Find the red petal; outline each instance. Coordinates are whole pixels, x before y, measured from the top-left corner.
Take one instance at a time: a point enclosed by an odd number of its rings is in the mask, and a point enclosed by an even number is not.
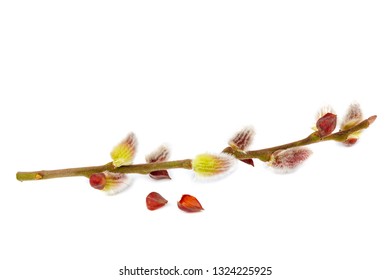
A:
[[[254,164],[253,159],[249,158],[251,159],[243,159],[239,160],[249,165],[252,165],[254,168]]]
[[[182,196],[181,200],[177,202],[179,209],[180,209],[186,212],[198,212],[202,210],[204,210],[202,206],[197,199],[193,196],[186,194]]]
[[[167,170],[160,170],[156,171],[152,171],[149,175],[152,179],[158,180],[165,179],[171,179]]]
[[[316,126],[318,130],[320,137],[324,137],[329,135],[333,132],[336,127],[337,121],[337,115],[331,113],[327,113],[317,121]]]
[[[155,210],[164,206],[168,201],[158,193],[156,192],[151,192],[146,198],[146,205],[149,210]]]

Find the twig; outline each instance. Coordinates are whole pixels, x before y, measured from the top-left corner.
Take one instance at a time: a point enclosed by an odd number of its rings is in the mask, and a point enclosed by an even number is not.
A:
[[[153,171],[173,169],[192,169],[192,159],[185,159],[183,160],[169,161],[139,164],[134,164],[126,166],[115,167],[112,162],[103,165],[86,167],[51,170],[46,170],[27,172],[17,172],[16,177],[18,181],[39,180],[66,177],[83,176],[88,177],[95,173],[107,171],[118,173],[129,173],[148,174]],[[264,149],[248,151],[244,151],[230,147],[225,148],[223,152],[228,153],[239,159],[247,159],[256,158],[267,163],[275,151],[288,149],[290,148],[304,146],[325,141],[332,141],[343,142],[347,140],[349,135],[367,128],[375,121],[377,115],[374,115],[352,127],[346,130],[337,132],[321,138],[317,130],[305,138],[294,142]]]

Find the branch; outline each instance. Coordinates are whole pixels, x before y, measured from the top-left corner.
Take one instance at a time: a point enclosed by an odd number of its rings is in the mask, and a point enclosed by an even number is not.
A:
[[[154,171],[173,169],[192,169],[192,159],[185,159],[183,160],[169,161],[140,164],[135,164],[124,166],[116,167],[113,162],[98,166],[83,167],[53,170],[46,170],[27,172],[17,172],[16,175],[17,180],[22,181],[49,179],[55,178],[80,176],[89,177],[93,174],[106,171],[118,173],[129,173],[148,174]],[[320,135],[319,131],[314,132],[305,138],[297,141],[286,144],[259,150],[245,151],[239,149],[235,149],[230,146],[224,149],[223,152],[233,155],[236,159],[249,159],[256,158],[262,161],[266,162],[270,161],[272,154],[279,150],[285,150],[291,148],[309,145],[320,142],[327,141],[332,141],[343,142],[347,140],[349,136],[353,134],[369,127],[375,120],[377,116],[374,115],[346,130],[341,131],[322,137]]]
[[[318,131],[314,132],[305,138],[297,141],[286,144],[264,149],[242,152],[244,151],[235,150],[230,147],[226,148],[224,152],[230,153],[238,159],[256,158],[262,161],[267,162],[269,161],[273,153],[279,150],[284,150],[290,148],[304,146],[320,142],[334,140],[332,141],[342,142],[346,141],[350,135],[357,132],[367,128],[376,120],[377,116],[375,115],[346,130],[337,132],[324,137],[320,137]]]

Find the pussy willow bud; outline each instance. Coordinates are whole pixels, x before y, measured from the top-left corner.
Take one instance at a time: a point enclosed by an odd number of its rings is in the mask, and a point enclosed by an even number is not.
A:
[[[92,174],[89,179],[90,183],[90,185],[96,189],[101,190],[106,193],[111,195],[114,194],[118,193],[130,186],[130,180],[125,174],[108,172],[109,171],[103,171],[105,172]]]
[[[340,128],[341,132],[347,130],[363,121],[363,114],[359,104],[358,103],[354,103],[349,106],[349,107],[346,114],[343,119]],[[357,131],[347,136],[347,140],[343,142],[346,146],[351,146],[355,144],[358,140],[361,134],[361,131]]]
[[[149,154],[145,157],[146,162],[149,163],[163,162],[169,159],[170,153],[169,149],[165,146],[161,145],[163,146],[158,147],[156,150]]]
[[[133,164],[132,163],[135,155],[137,143],[136,137],[135,137],[134,133],[130,133],[126,138],[121,141],[118,145],[114,147],[111,153],[111,157],[113,161],[113,165],[116,167]]]
[[[240,150],[245,151],[250,145],[253,141],[254,135],[254,129],[251,127],[245,127],[234,135],[230,140],[229,142],[229,146],[236,150]]]
[[[154,163],[163,162],[169,159],[170,154],[169,149],[165,146],[162,145],[157,149],[145,157],[146,162],[149,163]],[[171,179],[167,170],[156,170],[158,171],[153,171],[148,174],[151,178],[156,180]]]
[[[363,119],[363,114],[360,105],[357,103],[352,103],[349,107],[342,121],[340,126],[340,130],[344,131],[349,129],[354,126],[360,123]]]
[[[296,148],[292,148],[284,150],[279,150],[273,153],[269,162],[270,166],[271,166],[277,169],[288,172],[288,171],[292,170],[304,162],[312,153],[308,148],[304,147],[294,147]]]
[[[232,156],[228,154],[224,153],[218,154],[212,154],[204,153],[206,154],[201,154],[195,157],[195,158],[192,162],[192,167],[196,174],[200,177],[210,177],[223,174],[228,172],[232,168],[235,163],[236,159]]]

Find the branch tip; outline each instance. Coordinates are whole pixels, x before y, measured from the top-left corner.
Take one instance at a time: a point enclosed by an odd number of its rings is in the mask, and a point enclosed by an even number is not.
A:
[[[374,115],[372,116],[367,119],[369,123],[369,125],[373,124],[375,121],[377,117],[377,115]]]

